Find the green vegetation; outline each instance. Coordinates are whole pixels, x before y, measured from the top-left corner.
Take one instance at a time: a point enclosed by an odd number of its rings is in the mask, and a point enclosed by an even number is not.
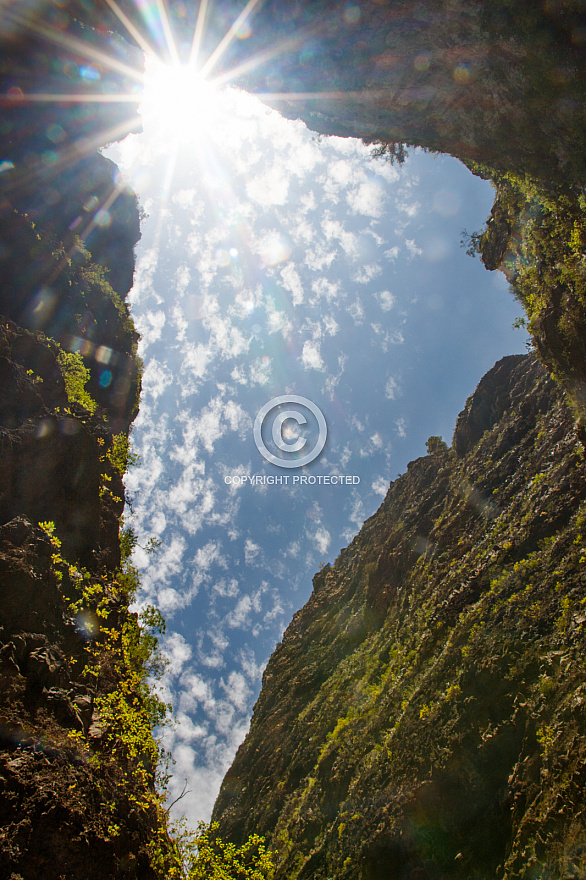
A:
[[[251,835],[243,845],[238,847],[232,843],[226,842],[217,834],[218,823],[209,824],[199,822],[195,833],[188,832],[178,839],[178,843],[183,862],[186,867],[186,880],[270,880],[275,872],[271,852],[266,848],[264,839],[255,834]]]
[[[363,137],[362,142],[363,144],[372,146],[371,155],[373,159],[381,158],[386,160],[392,165],[402,165],[405,161],[408,155],[408,145],[404,143],[393,141],[384,142],[379,140],[370,140]]]
[[[426,442],[426,448],[429,455],[441,454],[448,451],[448,447],[447,445],[441,436],[430,436]]]
[[[101,730],[99,741],[92,740],[79,729],[68,731],[69,739],[76,747],[90,749],[92,766],[101,777],[109,777],[115,784],[101,784],[108,834],[111,839],[123,833],[123,822],[118,812],[118,803],[127,803],[149,818],[152,829],[148,848],[151,866],[162,880],[269,880],[273,875],[272,857],[262,838],[253,833],[241,847],[222,840],[216,832],[218,826],[200,823],[195,831],[188,830],[183,822],[169,835],[166,808],[169,756],[161,746],[156,732],[170,720],[171,706],[164,703],[157,694],[156,683],[165,672],[166,662],[160,650],[159,639],[165,632],[165,619],[154,605],[145,605],[138,615],[129,612],[128,605],[135,600],[140,584],[139,574],[130,557],[138,539],[130,527],[121,532],[122,565],[113,582],[104,575],[96,575],[64,558],[54,522],[43,522],[38,525],[50,541],[51,549],[51,568],[73,619],[82,621],[89,640],[82,656],[71,657],[70,661],[96,692],[94,707]],[[157,541],[150,541],[148,552],[156,551]]]
[[[496,191],[495,203],[485,229],[467,236],[468,253],[478,253],[489,270],[501,268],[510,283],[512,292],[525,309],[527,319],[517,318],[514,326],[526,328],[531,335],[538,354],[553,376],[567,393],[579,423],[586,426],[586,396],[583,390],[586,378],[586,196],[583,189],[547,186],[527,176],[499,172],[481,165],[469,164],[473,172],[492,181]]]
[[[139,465],[141,460],[139,455],[131,449],[129,436],[125,433],[121,433],[113,436],[111,448],[108,453],[108,457],[110,461],[117,469],[122,477],[130,467]]]
[[[86,383],[89,381],[90,373],[88,369],[84,364],[83,359],[79,353],[75,352],[67,352],[60,350],[57,358],[63,377],[67,396],[70,403],[78,403],[91,413],[95,412],[97,405],[86,389]]]

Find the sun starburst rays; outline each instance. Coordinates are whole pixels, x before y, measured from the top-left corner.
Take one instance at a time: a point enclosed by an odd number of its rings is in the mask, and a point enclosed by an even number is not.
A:
[[[84,58],[88,63],[97,62],[111,72],[119,74],[134,81],[140,86],[142,75],[140,70],[120,61],[111,53],[98,49],[89,42],[62,31],[46,22],[38,23],[32,18],[7,9],[1,16],[6,19],[15,27],[32,34],[44,41],[66,50],[74,56]]]
[[[202,67],[202,74],[205,78],[208,76],[226,52],[233,40],[237,38],[241,28],[246,25],[255,8],[261,0],[249,0],[246,6],[234,21]]]
[[[136,42],[145,54],[154,54],[154,49],[152,45],[144,35],[139,28],[137,28],[127,15],[123,11],[115,0],[104,0],[115,15],[126,29],[128,33]]]
[[[140,112],[143,116],[144,124],[158,130],[162,139],[166,142],[194,142],[206,135],[212,137],[215,120],[222,111],[222,105],[213,84],[204,78],[194,65],[171,65],[163,64],[155,57],[149,57],[147,61],[145,73],[145,90]]]
[[[208,0],[201,0],[198,9],[197,17],[189,57],[189,65],[197,68],[198,61],[204,32],[208,5]]]
[[[105,0],[111,13],[147,58],[146,72],[118,59],[115,54],[45,22],[41,23],[13,9],[5,9],[1,16],[12,25],[55,46],[97,70],[120,76],[133,85],[124,92],[108,89],[108,75],[96,74],[97,82],[82,81],[74,91],[66,92],[57,83],[41,92],[24,92],[16,87],[0,97],[0,106],[8,107],[20,104],[43,104],[134,105],[144,115],[159,113],[162,126],[174,140],[184,141],[191,137],[198,140],[211,135],[218,106],[213,93],[254,69],[266,67],[282,54],[291,53],[303,40],[303,33],[287,37],[272,47],[256,53],[235,66],[212,77],[235,39],[244,39],[249,35],[255,11],[262,0],[249,0],[214,47],[203,52],[207,21],[210,11],[209,0],[200,0],[187,61],[183,63],[165,0],[157,0],[147,5],[135,0],[135,15],[121,8],[117,0]],[[350,94],[341,90],[292,92],[258,91],[258,98],[267,103],[314,101],[338,101],[350,97],[366,98],[362,93]],[[124,125],[117,127],[118,136],[124,132]],[[378,97],[370,93],[367,98],[374,100]],[[133,130],[130,120],[126,130]],[[104,130],[102,142],[107,141]]]
[[[198,163],[202,170],[202,180],[221,180],[228,186],[229,171],[221,166],[226,140],[232,137],[241,110],[244,127],[251,113],[258,116],[258,109],[244,105],[254,100],[228,87],[250,71],[259,70],[269,83],[271,72],[279,69],[279,57],[294,54],[308,34],[300,31],[258,51],[252,51],[231,66],[225,62],[234,41],[246,42],[253,30],[255,13],[263,0],[249,0],[223,34],[212,45],[208,28],[212,4],[207,0],[199,2],[190,44],[176,38],[165,0],[134,0],[133,6],[122,8],[117,0],[105,0],[111,16],[108,28],[82,38],[78,29],[71,32],[5,7],[0,18],[21,34],[30,34],[34,43],[56,47],[63,62],[78,71],[76,88],[66,91],[67,76],[48,74],[42,92],[27,92],[12,83],[5,94],[0,94],[0,106],[18,112],[18,107],[67,106],[85,105],[96,108],[91,124],[72,133],[37,157],[37,165],[28,164],[26,175],[37,174],[41,182],[109,142],[123,138],[137,128],[140,115],[144,129],[157,130],[158,148],[167,153],[167,173],[161,187],[161,207],[172,195],[174,174],[180,159]],[[304,101],[339,101],[349,96],[343,90],[290,92],[267,90],[256,95],[266,103],[276,105]],[[132,50],[122,51],[113,21],[143,53],[132,65]],[[2,179],[5,191],[19,187],[25,172],[14,169]],[[78,232],[82,239],[94,231],[91,226]],[[378,95],[355,93],[352,97],[376,99]],[[109,198],[116,200],[120,191],[116,183]],[[119,108],[110,115],[106,109],[108,104]]]

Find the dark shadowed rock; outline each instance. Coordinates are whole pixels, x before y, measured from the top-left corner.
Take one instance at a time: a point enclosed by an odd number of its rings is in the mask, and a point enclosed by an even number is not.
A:
[[[521,363],[526,370],[526,359],[519,354],[502,358],[481,380],[477,388],[467,401],[464,411],[458,416],[453,438],[453,447],[460,456],[469,452],[486,431],[490,430],[502,417],[507,409],[522,402],[527,388],[519,385],[515,380],[517,376],[514,372]],[[536,362],[535,369],[538,373],[541,369]]]

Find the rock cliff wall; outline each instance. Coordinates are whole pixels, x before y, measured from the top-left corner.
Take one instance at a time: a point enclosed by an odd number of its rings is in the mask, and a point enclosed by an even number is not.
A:
[[[66,14],[66,3],[9,4],[2,4],[0,80],[2,145],[0,183],[0,651],[0,875],[13,880],[171,877],[178,866],[155,783],[159,753],[152,731],[166,708],[150,692],[146,680],[156,664],[156,615],[140,621],[129,610],[138,582],[128,558],[132,536],[120,534],[129,427],[137,411],[142,366],[136,355],[138,338],[125,299],[132,283],[134,246],[140,235],[137,199],[122,183],[113,164],[95,152],[96,147],[138,125],[133,105],[95,103],[90,98],[130,87],[119,65],[134,66],[138,79],[143,61],[117,35]],[[27,93],[75,93],[89,96],[87,103],[26,102]],[[113,65],[95,60],[106,52]]]
[[[315,575],[313,596],[294,618],[268,664],[249,733],[225,779],[214,812],[224,836],[240,839],[253,828],[268,837],[278,856],[277,878],[392,880],[424,877],[581,878],[586,870],[586,825],[584,819],[585,679],[584,675],[586,468],[571,416],[555,386],[533,356],[512,356],[502,360],[485,376],[458,419],[452,447],[413,461],[405,474],[393,482],[381,507],[334,563]]]

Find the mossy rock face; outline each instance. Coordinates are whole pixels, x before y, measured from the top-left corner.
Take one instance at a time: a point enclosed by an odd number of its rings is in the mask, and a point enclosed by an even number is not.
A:
[[[83,389],[88,372],[79,357],[77,383],[72,386],[62,364],[63,351],[55,341],[3,318],[0,322],[0,710],[0,874],[4,877],[50,878],[83,877],[91,880],[172,877],[179,869],[154,781],[157,748],[152,732],[163,707],[149,693],[147,682],[153,635],[129,610],[129,578],[121,573],[120,521],[124,502],[122,475],[112,451],[116,444],[107,417]]]
[[[152,732],[163,719],[165,706],[149,691],[148,678],[160,665],[155,634],[162,621],[154,612],[139,620],[128,608],[139,583],[137,573],[122,556],[119,533],[124,503],[123,471],[129,460],[128,431],[137,409],[142,365],[136,354],[138,339],[125,299],[132,282],[135,244],[139,237],[137,198],[119,182],[115,165],[92,151],[118,133],[138,127],[131,105],[29,103],[5,100],[0,121],[4,161],[0,194],[0,875],[15,880],[62,880],[66,878],[152,880],[182,876],[175,846],[169,838],[161,797],[155,785],[159,752]],[[112,23],[99,3],[77,2],[39,4],[24,18],[18,4],[4,4],[0,59],[0,91],[70,92],[73,83],[67,73],[82,60],[75,39],[141,70],[141,57],[104,26]],[[118,70],[102,69],[91,88],[122,92],[133,86]],[[45,41],[57,34],[57,46]]]
[[[162,719],[164,706],[150,693],[146,679],[154,669],[157,617],[141,623],[128,607],[137,581],[122,563],[119,529],[125,496],[121,470],[115,463],[128,456],[112,453],[116,445],[125,447],[126,434],[113,438],[108,419],[83,388],[88,372],[80,358],[74,359],[78,372],[72,385],[62,362],[63,352],[55,341],[20,327],[5,318],[0,323],[0,703],[0,874],[4,877],[50,878],[79,877],[102,880],[120,877],[146,880],[180,876],[175,849],[166,832],[166,818],[154,783],[158,753],[152,730]]]
[[[579,188],[548,187],[527,176],[500,173],[492,169],[471,163],[474,172],[492,180],[496,191],[495,201],[484,230],[472,236],[471,250],[477,252],[488,269],[499,269],[505,273],[513,293],[525,310],[527,317],[525,324],[542,361],[559,384],[566,392],[579,426],[582,439],[586,439],[586,298],[586,198]]]
[[[124,298],[110,285],[109,276],[126,272],[129,259],[131,276],[134,263],[133,248],[134,236],[125,242],[121,236],[119,244],[126,257],[121,263],[111,263],[112,274],[96,261],[80,240],[73,240],[67,245],[52,232],[40,229],[27,215],[13,209],[7,213],[0,212],[0,237],[2,241],[0,289],[0,314],[34,334],[39,333],[55,341],[67,352],[80,352],[90,373],[87,390],[109,421],[115,434],[127,429],[137,414],[143,364],[137,356],[138,336]],[[134,211],[137,220],[138,212],[135,204]],[[98,164],[102,157],[96,156]]]
[[[3,877],[51,878],[80,877],[96,880],[127,877],[154,880],[161,875],[152,868],[152,846],[162,822],[152,778],[152,770],[122,757],[100,716],[100,701],[120,684],[121,647],[110,644],[99,624],[117,633],[133,627],[133,619],[117,586],[114,574],[101,566],[86,568],[83,582],[81,569],[66,562],[55,536],[21,515],[0,527],[0,870]],[[91,599],[82,602],[77,613],[71,604],[80,598],[79,583],[91,584]]]
[[[279,857],[278,878],[348,877],[363,880],[433,876],[460,878],[579,877],[585,837],[583,771],[585,757],[586,681],[584,666],[586,607],[586,469],[571,415],[554,384],[534,356],[514,356],[501,360],[483,379],[458,419],[453,448],[412,461],[405,474],[393,482],[381,507],[331,567],[318,574],[309,603],[297,613],[268,664],[249,733],[224,781],[214,812],[224,836],[242,840],[253,828],[268,836]]]

